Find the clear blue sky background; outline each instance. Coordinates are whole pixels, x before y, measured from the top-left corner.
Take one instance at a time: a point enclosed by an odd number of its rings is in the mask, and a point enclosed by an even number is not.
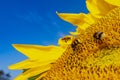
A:
[[[0,69],[4,70],[6,73],[9,72],[11,73],[12,77],[16,77],[14,76],[18,75],[19,71],[11,71],[6,68],[9,66],[9,65],[23,60],[27,58],[26,57],[14,49],[11,44],[32,44],[47,45],[54,44],[52,45],[57,45],[57,40],[64,35],[68,35],[70,31],[75,31],[75,27],[68,23],[62,20],[56,15],[56,11],[60,12],[69,13],[78,13],[82,12],[86,13],[88,12],[85,5],[85,0],[0,0]]]

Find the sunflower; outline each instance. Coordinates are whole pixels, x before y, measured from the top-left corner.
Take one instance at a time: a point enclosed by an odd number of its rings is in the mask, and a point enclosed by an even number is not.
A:
[[[11,69],[23,70],[25,71],[13,80],[28,80],[26,79],[33,80],[120,80],[120,75],[119,77],[120,71],[120,20],[120,8],[120,4],[119,0],[114,0],[116,1],[110,0],[86,0],[86,4],[89,11],[89,13],[87,14],[81,13],[77,14],[59,13],[57,11],[57,15],[64,20],[76,26],[77,26],[76,31],[77,32],[70,32],[71,35],[65,36],[64,38],[60,38],[58,41],[59,46],[50,45],[50,46],[31,45],[17,44],[12,45],[19,51],[28,56],[28,59],[8,67]]]

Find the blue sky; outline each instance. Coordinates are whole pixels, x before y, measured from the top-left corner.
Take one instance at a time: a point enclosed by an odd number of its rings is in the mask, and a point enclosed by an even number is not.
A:
[[[57,45],[57,40],[65,35],[68,35],[70,31],[75,31],[75,27],[72,25],[62,20],[56,15],[56,11],[63,13],[78,13],[82,12],[86,13],[88,12],[85,5],[85,0],[0,0],[0,47],[0,69],[2,69],[6,71],[6,72],[10,72],[13,77],[14,77],[20,72],[18,71],[11,71],[7,69],[8,64],[9,65],[23,60],[27,58],[26,57],[14,49],[11,44],[29,44],[48,45]]]

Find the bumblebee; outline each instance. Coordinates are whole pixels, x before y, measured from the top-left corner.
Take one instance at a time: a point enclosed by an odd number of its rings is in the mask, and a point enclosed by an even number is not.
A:
[[[106,35],[101,31],[97,31],[99,32],[95,32],[93,36],[94,38],[98,40],[102,40],[102,38]]]
[[[77,38],[75,38],[72,43],[71,46],[73,49],[74,51],[76,47],[78,44],[81,44],[80,40]]]

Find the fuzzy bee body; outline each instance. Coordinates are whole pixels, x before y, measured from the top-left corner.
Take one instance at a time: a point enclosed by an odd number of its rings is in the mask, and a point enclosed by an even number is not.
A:
[[[77,38],[75,38],[72,43],[71,46],[73,49],[74,51],[76,47],[78,44],[81,44],[80,40]]]
[[[80,42],[78,39],[75,39],[71,45],[71,46],[73,49],[74,51],[76,47],[76,46],[81,43]]]
[[[101,31],[97,31],[99,32],[95,32],[93,36],[95,39],[100,40],[106,35]]]

